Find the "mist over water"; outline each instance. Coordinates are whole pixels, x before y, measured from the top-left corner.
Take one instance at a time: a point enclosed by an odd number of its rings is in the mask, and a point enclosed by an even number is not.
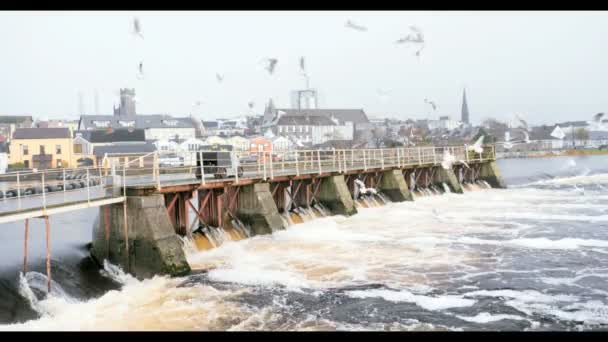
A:
[[[246,231],[238,226],[204,241],[187,241],[184,248],[192,268],[208,271],[181,278],[155,277],[140,282],[109,263],[99,271],[87,257],[86,245],[90,239],[95,212],[53,217],[53,291],[49,298],[45,293],[43,229],[34,224],[32,230],[39,233],[30,244],[30,272],[21,276],[23,228],[21,224],[1,225],[2,245],[0,318],[2,330],[607,330],[608,323],[608,158],[603,156],[499,160],[499,167],[509,187],[505,190],[487,189],[481,185],[466,186],[464,195],[453,194],[440,189],[417,194],[414,202],[387,203],[377,198],[359,202],[357,216],[322,216],[323,207],[312,212],[283,216],[291,226],[274,234],[244,239]],[[69,235],[74,229],[84,233]]]

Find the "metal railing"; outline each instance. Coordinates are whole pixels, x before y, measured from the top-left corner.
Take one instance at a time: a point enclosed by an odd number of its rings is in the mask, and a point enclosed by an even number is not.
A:
[[[354,170],[382,169],[420,165],[438,165],[442,162],[445,149],[449,151],[456,161],[466,163],[480,161],[495,160],[495,145],[485,145],[482,153],[477,153],[466,146],[459,146],[371,149],[336,149],[314,150],[264,151],[257,152],[243,151],[230,151],[230,156],[238,161],[239,170],[233,170],[232,175],[219,172],[217,165],[208,165],[202,154],[218,151],[160,151],[144,154],[137,154],[114,156],[107,154],[106,158],[113,161],[119,167],[125,167],[127,176],[137,176],[149,183],[154,183],[158,189],[177,180],[179,175],[196,176],[202,184],[215,181],[230,180],[237,182],[242,178],[269,179],[284,175],[319,174],[330,172],[342,173]],[[202,161],[197,164],[197,158]]]
[[[217,166],[203,158],[205,153],[218,151],[161,151],[115,155],[106,155],[98,167],[87,167],[71,169],[51,169],[38,171],[18,172],[0,175],[0,212],[35,206],[46,209],[51,196],[53,204],[77,202],[82,202],[86,197],[87,203],[97,198],[110,196],[104,189],[113,188],[112,196],[119,197],[126,186],[139,184],[152,185],[158,189],[179,182],[205,184],[209,182],[230,180],[237,183],[243,179],[256,179],[271,180],[278,176],[333,173],[344,173],[356,170],[386,169],[420,165],[438,165],[442,162],[445,149],[449,151],[456,161],[466,163],[496,159],[495,145],[485,145],[482,153],[477,153],[464,146],[460,146],[370,149],[339,149],[272,151],[251,152],[247,151],[228,151],[231,160],[225,162],[226,166]],[[17,200],[17,206],[3,205],[10,200]],[[26,205],[22,207],[22,200],[30,199]]]

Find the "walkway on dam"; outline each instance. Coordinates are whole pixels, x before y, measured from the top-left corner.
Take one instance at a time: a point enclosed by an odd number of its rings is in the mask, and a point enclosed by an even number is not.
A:
[[[188,152],[160,151],[142,155],[105,156],[103,166],[73,169],[53,169],[36,172],[11,173],[0,176],[0,223],[47,216],[52,214],[122,202],[127,189],[151,189],[157,192],[174,192],[182,187],[203,189],[236,185],[242,185],[288,178],[309,177],[317,175],[345,174],[426,166],[441,165],[447,150],[456,165],[488,161],[496,158],[494,145],[487,145],[481,154],[471,151],[465,146],[427,147],[376,149],[299,150],[251,153],[247,152],[230,152],[243,168],[242,173],[219,178],[213,174],[216,170],[214,166],[197,167],[196,161],[205,151]],[[179,165],[163,166],[162,162],[165,157],[176,157],[181,161]],[[205,176],[196,178],[197,172]]]

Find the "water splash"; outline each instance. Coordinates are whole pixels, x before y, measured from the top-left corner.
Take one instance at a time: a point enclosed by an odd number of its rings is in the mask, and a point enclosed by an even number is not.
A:
[[[449,187],[446,183],[442,183],[442,185],[446,194],[447,192],[448,194],[452,192],[451,191]]]
[[[125,272],[120,266],[115,265],[111,263],[106,259],[104,259],[103,266],[103,270],[100,271],[101,274],[123,285],[131,284],[139,281],[129,274]]]

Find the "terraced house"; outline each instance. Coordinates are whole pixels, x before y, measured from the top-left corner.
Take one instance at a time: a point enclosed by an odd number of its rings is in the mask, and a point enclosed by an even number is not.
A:
[[[9,164],[23,163],[23,167],[28,168],[46,169],[51,168],[61,168],[76,167],[76,162],[74,159],[73,147],[71,133],[69,128],[21,128],[14,131],[10,145],[9,152]]]

